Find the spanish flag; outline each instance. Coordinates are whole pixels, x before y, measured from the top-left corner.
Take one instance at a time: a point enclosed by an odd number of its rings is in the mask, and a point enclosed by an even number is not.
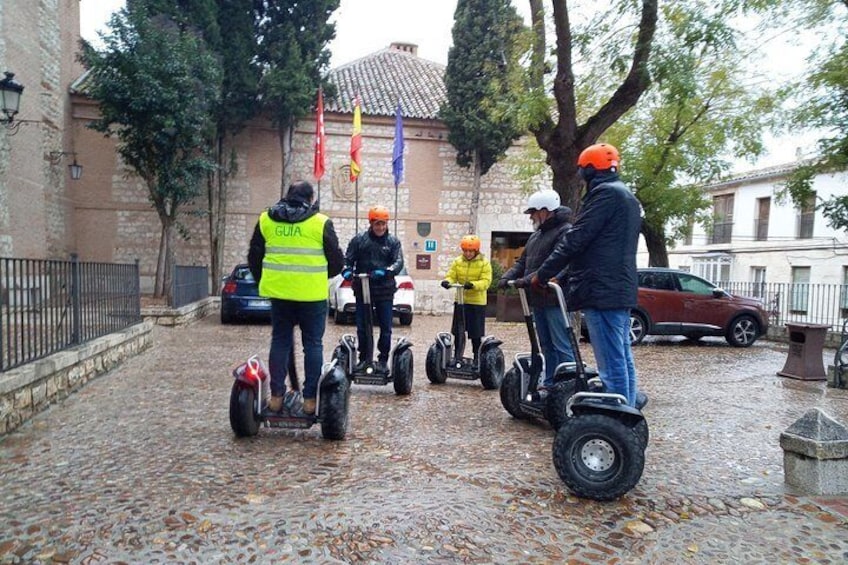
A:
[[[361,112],[359,99],[357,95],[354,104],[354,108],[353,129],[351,139],[351,143],[350,154],[351,158],[350,169],[350,181],[355,182],[361,172],[361,149],[362,145],[361,128]]]

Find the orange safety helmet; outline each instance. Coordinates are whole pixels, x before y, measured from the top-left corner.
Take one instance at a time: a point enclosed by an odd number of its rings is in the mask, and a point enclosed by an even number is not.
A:
[[[590,146],[583,150],[580,155],[577,163],[578,167],[587,167],[591,165],[596,170],[618,169],[619,165],[620,157],[618,150],[612,145],[604,143],[598,143]]]
[[[383,221],[388,222],[389,218],[389,211],[386,207],[382,206],[375,206],[370,208],[368,214],[368,218],[369,222],[378,221]]]
[[[470,250],[479,251],[481,246],[481,242],[479,237],[475,235],[466,235],[461,238],[460,246],[463,251]]]

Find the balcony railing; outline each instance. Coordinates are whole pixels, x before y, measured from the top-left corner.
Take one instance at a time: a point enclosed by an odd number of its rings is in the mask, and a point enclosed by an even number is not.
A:
[[[732,234],[733,222],[715,222],[712,226],[712,232],[709,238],[709,244],[731,243]]]

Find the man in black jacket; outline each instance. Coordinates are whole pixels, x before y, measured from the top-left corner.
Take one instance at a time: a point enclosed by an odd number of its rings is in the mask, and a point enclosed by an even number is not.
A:
[[[630,310],[637,305],[637,283],[636,254],[641,223],[641,207],[634,195],[619,178],[618,171],[620,157],[616,147],[602,143],[587,147],[578,157],[578,171],[587,185],[580,212],[573,226],[533,277],[532,285],[539,285],[568,266],[567,298],[569,307],[575,310],[583,310],[600,375],[608,392],[622,394],[631,406],[635,406],[637,390],[637,376],[630,345]]]
[[[271,298],[272,337],[269,358],[269,368],[271,375],[271,397],[268,408],[276,413],[281,410],[287,398],[289,407],[297,406],[292,394],[286,395],[285,380],[293,347],[293,327],[300,325],[305,356],[304,362],[305,378],[302,409],[305,414],[314,414],[316,406],[317,385],[323,360],[323,338],[327,315],[328,279],[340,272],[343,265],[343,257],[332,221],[312,205],[314,190],[308,182],[300,181],[289,186],[286,197],[260,215],[251,240],[248,255],[249,268],[259,287],[259,295]]]
[[[401,243],[396,237],[388,233],[389,210],[382,206],[374,206],[368,212],[369,229],[354,236],[348,246],[345,256],[345,266],[341,275],[347,280],[353,279],[352,285],[356,299],[356,317],[359,360],[355,371],[362,371],[372,359],[373,351],[367,347],[371,340],[367,339],[366,317],[367,311],[363,301],[361,281],[355,275],[365,273],[369,275],[370,299],[381,331],[377,345],[379,355],[375,371],[384,373],[388,371],[387,365],[391,344],[394,295],[397,289],[395,276],[400,273],[404,265]]]
[[[529,238],[521,255],[514,265],[498,280],[498,288],[505,289],[509,280],[525,279],[527,283],[532,275],[551,253],[556,245],[565,237],[565,233],[570,227],[571,209],[561,205],[561,199],[555,190],[543,190],[530,195],[525,213],[529,214],[536,230]],[[553,376],[557,365],[566,362],[574,362],[575,356],[566,332],[566,326],[554,292],[548,288],[530,287],[528,294],[528,302],[532,309],[540,345],[545,361],[544,383],[540,383],[539,391],[543,391],[553,386]],[[565,285],[565,271],[556,277],[559,284]]]

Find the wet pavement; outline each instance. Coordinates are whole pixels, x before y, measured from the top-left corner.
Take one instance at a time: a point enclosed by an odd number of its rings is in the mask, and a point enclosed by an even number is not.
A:
[[[318,425],[305,432],[262,428],[257,438],[235,439],[227,413],[232,368],[255,352],[266,356],[270,327],[260,324],[221,326],[213,315],[186,328],[154,328],[154,348],[95,381],[0,441],[0,563],[612,563],[845,563],[848,559],[848,497],[803,497],[784,484],[779,434],[814,406],[848,423],[848,391],[775,376],[786,360],[787,345],[760,341],[749,349],[736,349],[715,338],[698,343],[654,339],[634,349],[641,387],[651,396],[645,412],[651,432],[644,473],[636,488],[616,502],[600,503],[574,498],[558,478],[551,462],[552,430],[545,424],[513,420],[501,406],[497,391],[485,391],[479,383],[454,380],[431,386],[424,373],[424,356],[437,331],[447,331],[449,318],[418,316],[410,328],[396,328],[396,335],[408,335],[415,345],[415,378],[412,395],[398,398],[391,387],[353,385],[349,434],[345,442],[322,441]],[[515,353],[528,349],[524,326],[488,321],[489,332],[503,339],[508,365]],[[355,329],[329,322],[324,354],[328,357],[339,336]],[[591,363],[591,347],[581,349]]]

